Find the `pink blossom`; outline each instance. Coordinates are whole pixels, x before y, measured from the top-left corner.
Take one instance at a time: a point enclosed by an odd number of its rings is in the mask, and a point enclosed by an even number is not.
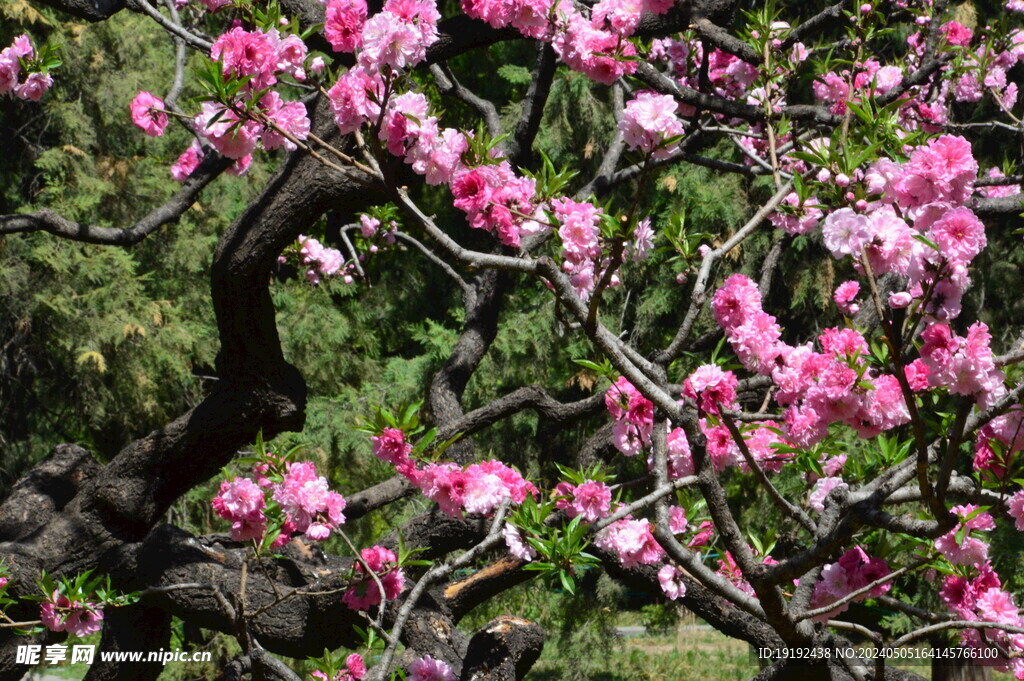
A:
[[[408,148],[414,144],[422,127],[428,123],[429,113],[429,106],[425,96],[421,93],[415,92],[406,92],[391,98],[380,130],[380,137],[387,145],[389,151],[396,156],[404,156]]]
[[[859,283],[855,281],[846,281],[839,285],[834,292],[833,298],[837,306],[842,313],[848,316],[855,316],[859,310],[859,306],[853,302],[859,293],[860,289]]]
[[[271,150],[283,147],[290,152],[296,150],[297,146],[293,139],[300,141],[307,139],[310,129],[310,124],[305,105],[300,102],[283,102],[277,92],[270,91],[259,101],[271,124],[266,127],[261,137],[264,148]]]
[[[290,74],[298,81],[305,81],[305,73],[303,68],[308,50],[307,46],[299,36],[292,34],[280,40],[276,47],[276,57],[277,61],[275,67],[278,72]]]
[[[465,134],[453,128],[445,128],[437,134],[429,138],[421,134],[414,145],[408,152],[406,162],[411,164],[413,171],[423,176],[428,185],[437,185],[451,182],[455,174],[462,166],[461,157],[469,149],[469,143]]]
[[[939,251],[947,260],[967,264],[971,262],[985,247],[987,242],[984,231],[984,226],[970,209],[963,207],[959,207],[948,212],[931,226],[929,234],[939,247]]]
[[[668,474],[670,479],[676,479],[694,474],[694,465],[690,448],[685,432],[682,428],[675,428],[667,435],[666,444],[666,456],[668,467]],[[653,466],[653,453],[648,465]]]
[[[40,73],[38,72],[29,74],[24,83],[19,84],[15,89],[16,96],[21,99],[36,102],[40,101],[41,97],[53,86],[53,78],[47,73]]]
[[[822,230],[825,245],[836,259],[851,255],[859,258],[862,249],[869,241],[871,236],[867,217],[848,208],[842,208],[828,215],[822,224]]]
[[[229,158],[240,159],[252,153],[258,143],[260,127],[255,121],[245,121],[240,123],[237,115],[231,110],[210,102],[203,102],[201,111],[195,118],[195,123],[200,132],[218,152]]]
[[[567,29],[558,34],[552,45],[558,55],[571,69],[583,73],[592,79],[605,85],[610,85],[624,75],[632,74],[636,68],[636,63],[621,58],[634,56],[637,52],[631,42],[622,40],[620,36],[593,26],[585,17],[575,11],[570,14]]]
[[[295,531],[307,533],[312,539],[319,540],[326,538],[330,530],[345,522],[343,512],[346,502],[338,493],[331,491],[325,478],[316,474],[315,466],[310,462],[289,463],[281,484],[274,490],[273,497],[295,526]]]
[[[669,507],[669,528],[673,535],[677,535],[686,531],[688,524],[685,509],[679,506],[674,505]]]
[[[21,34],[15,38],[10,48],[14,56],[27,59],[31,59],[36,55],[30,37],[26,34]]]
[[[684,574],[678,567],[670,564],[666,564],[658,571],[658,580],[661,587],[666,596],[671,600],[676,600],[686,595],[686,586],[683,580]]]
[[[722,328],[728,330],[740,326],[749,318],[755,314],[761,312],[761,295],[755,283],[747,276],[740,274],[734,274],[725,280],[724,284],[714,295],[712,301],[712,309],[716,320]]]
[[[410,666],[407,681],[456,681],[456,677],[448,664],[443,661],[432,658],[429,654],[413,662]]]
[[[426,49],[437,40],[436,26],[432,31],[423,31],[416,25],[403,20],[388,10],[377,13],[367,21],[362,33],[363,43],[359,63],[369,71],[375,71],[385,65],[395,70],[399,70],[416,65],[426,57]]]
[[[826,477],[818,480],[812,489],[810,496],[809,504],[812,509],[819,513],[824,513],[825,501],[831,491],[838,488],[843,489],[848,489],[848,486],[841,477]]]
[[[502,529],[502,534],[510,554],[517,559],[525,561],[530,561],[537,556],[536,552],[523,538],[518,528],[506,523]]]
[[[48,600],[42,602],[40,613],[40,619],[45,626],[52,631],[57,632],[65,631],[74,636],[83,637],[96,632],[100,630],[104,614],[101,606],[93,603],[78,601],[72,601],[58,591],[54,591]]]
[[[362,44],[362,33],[367,17],[367,6],[365,0],[330,0],[327,4],[324,27],[324,35],[335,51],[352,52]]]
[[[275,71],[277,66],[277,53],[271,37],[261,31],[247,31],[240,27],[236,27],[218,37],[211,48],[210,55],[213,60],[220,62],[223,75],[234,78],[251,77],[249,86],[257,90],[276,83]]]
[[[374,546],[360,551],[362,560],[371,571],[377,575],[384,589],[384,597],[389,600],[395,600],[404,589],[405,579],[403,571],[397,568],[397,556],[390,550],[381,546]],[[381,594],[376,582],[371,578],[364,578],[356,582],[345,593],[342,598],[346,606],[353,610],[366,610],[382,602]],[[353,566],[357,577],[364,574],[363,564],[357,561]]]
[[[463,493],[463,507],[468,514],[488,514],[498,507],[504,500],[510,497],[508,489],[497,475],[486,471],[477,464],[473,464],[464,471],[465,477],[465,483]]]
[[[698,530],[688,543],[687,546],[689,548],[700,549],[710,544],[714,536],[715,532],[714,524],[710,521],[704,521],[699,525]]]
[[[12,48],[9,47],[0,52],[0,94],[4,94],[12,92],[18,84],[21,70],[20,62],[17,55]]]
[[[928,142],[926,146],[919,147],[912,153],[909,162],[904,166],[902,176],[895,182],[894,193],[902,206],[911,208],[938,201],[949,201],[956,204],[964,203],[970,196],[979,166],[973,157],[969,142],[960,136],[944,135]]]
[[[464,491],[466,483],[466,477],[460,467],[453,463],[431,463],[424,467],[413,482],[419,487],[423,494],[439,505],[442,511],[452,516],[457,516],[461,515]]]
[[[656,159],[668,158],[672,150],[664,144],[665,140],[683,134],[683,125],[676,115],[677,103],[671,95],[660,95],[647,91],[643,91],[627,104],[618,125],[624,140],[630,149],[638,149]]]
[[[954,506],[950,511],[961,517],[961,521],[951,531],[935,540],[934,545],[950,562],[956,565],[978,565],[987,561],[988,555],[988,545],[978,538],[971,536],[972,531],[989,531],[996,527],[992,518],[987,512],[979,513],[965,523],[963,519],[978,509],[976,505]],[[966,527],[961,542],[957,541],[956,534]]]
[[[328,92],[331,108],[340,131],[344,134],[348,134],[358,129],[369,120],[374,119],[380,114],[379,99],[383,94],[383,84],[378,74],[357,66],[342,74]]]
[[[226,519],[233,519],[250,515],[260,512],[265,506],[264,491],[249,478],[236,477],[232,482],[225,481],[221,483],[219,494],[213,498],[212,506],[217,514]]]
[[[1016,195],[1020,194],[1021,190],[1020,185],[1008,184],[1006,185],[998,185],[979,187],[977,192],[982,196],[988,198],[996,198]],[[998,167],[991,167],[986,173],[986,177],[995,179],[1006,177]]]
[[[697,401],[699,409],[707,413],[718,414],[721,406],[727,409],[735,408],[737,379],[731,371],[724,371],[716,365],[702,365],[684,380],[682,394]]]
[[[822,570],[821,579],[815,586],[810,606],[814,609],[826,606],[883,578],[891,572],[885,560],[878,557],[871,557],[859,546],[845,552],[836,563],[827,564]],[[858,602],[868,598],[877,598],[888,592],[892,586],[891,582],[886,582],[858,596],[853,602]],[[825,614],[814,617],[815,621],[823,622],[846,610],[850,604],[845,604]]]
[[[706,419],[700,419],[701,429],[707,440],[706,445],[707,452],[710,456],[716,472],[721,472],[730,466],[735,465],[741,460],[741,455],[731,434],[725,425],[709,426]]]
[[[347,656],[345,663],[346,669],[353,681],[359,681],[365,677],[367,670],[363,657],[360,654],[354,653]]]
[[[1007,502],[1008,512],[1011,517],[1015,519],[1015,527],[1019,530],[1024,530],[1024,490],[1017,490]]]
[[[602,482],[588,480],[575,488],[573,492],[573,498],[567,509],[567,514],[571,519],[580,515],[586,522],[591,523],[608,516],[610,512],[611,492],[607,485]]]
[[[802,202],[796,192],[792,192],[783,199],[782,206],[789,207],[789,210],[772,212],[768,217],[773,226],[782,229],[790,234],[805,234],[811,232],[818,224],[823,214],[817,206],[819,200],[813,196]]]
[[[593,25],[602,29],[610,31],[624,37],[629,37],[634,33],[639,23],[643,10],[643,0],[601,0],[593,8],[591,13]]]
[[[130,107],[132,120],[134,124],[143,130],[146,135],[153,137],[158,137],[162,135],[168,123],[168,115],[162,111],[165,105],[163,101],[148,92],[143,91],[138,93],[131,103]]]
[[[972,32],[970,29],[956,21],[951,21],[941,26],[940,30],[948,44],[955,46],[967,46],[970,42],[973,36]]]
[[[664,554],[663,550],[653,537],[649,520],[643,519],[638,520],[627,517],[613,523],[599,532],[595,537],[594,541],[595,545],[604,550],[612,552],[618,555],[623,567],[629,568],[639,564],[653,564],[659,562]]]
[[[377,458],[394,466],[399,469],[416,468],[411,459],[412,445],[406,442],[404,433],[401,429],[385,428],[380,435],[371,437],[372,449],[373,453]]]
[[[204,156],[202,149],[197,142],[194,141],[179,157],[170,169],[172,178],[179,182],[183,182],[192,174],[202,161]]]
[[[1019,627],[1020,619],[1011,594],[997,587],[992,587],[985,590],[978,595],[976,601],[976,607],[983,620]]]
[[[652,425],[639,426],[627,420],[621,420],[613,423],[612,434],[612,442],[615,447],[626,456],[634,456],[640,453],[644,447],[650,443],[650,437],[652,430]]]

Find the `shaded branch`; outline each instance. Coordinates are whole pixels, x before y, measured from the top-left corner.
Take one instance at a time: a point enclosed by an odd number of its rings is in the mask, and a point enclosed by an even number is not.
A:
[[[177,221],[195,202],[204,188],[230,166],[232,161],[214,153],[210,153],[193,173],[187,178],[182,187],[169,201],[154,210],[130,227],[116,228],[86,225],[69,220],[48,209],[44,209],[31,214],[0,216],[0,235],[41,231],[45,231],[60,237],[88,243],[126,247],[138,243],[164,225]]]

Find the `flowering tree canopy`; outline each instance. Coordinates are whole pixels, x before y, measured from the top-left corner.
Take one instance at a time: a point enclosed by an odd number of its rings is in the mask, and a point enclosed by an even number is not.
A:
[[[571,593],[596,570],[690,609],[718,630],[762,649],[824,651],[810,660],[779,654],[759,678],[903,679],[916,676],[885,663],[887,652],[944,634],[975,656],[1024,680],[1024,627],[1011,560],[1000,562],[993,538],[1024,530],[1022,319],[985,301],[1014,299],[993,285],[987,269],[1021,255],[1019,76],[1024,73],[1024,2],[978,6],[967,19],[942,0],[817,3],[634,0],[385,0],[45,0],[67,16],[98,23],[136,12],[166,32],[175,67],[172,82],[144,82],[120,110],[146,145],[181,132],[188,139],[165,164],[172,196],[130,225],[89,224],[46,208],[0,216],[5,241],[39,236],[123,248],[163,237],[226,174],[251,176],[258,192],[219,235],[207,269],[219,349],[205,393],[188,410],[99,463],[80,445],[61,444],[22,478],[0,506],[0,680],[21,678],[16,646],[102,632],[103,650],[155,650],[168,645],[171,617],[238,638],[231,678],[297,678],[279,658],[322,657],[316,678],[437,680],[522,679],[541,653],[543,628],[509,613],[472,632],[458,627],[469,611],[529,579],[546,579]],[[384,393],[359,425],[366,455],[389,474],[366,489],[274,439],[305,426],[307,382],[282,347],[275,290],[287,282],[306,286],[318,307],[375,293],[377,271],[401,271],[416,259],[438,268],[461,325],[432,367],[420,404],[393,404]],[[466,390],[515,318],[507,311],[515,299],[542,310],[576,387],[536,385],[528,367],[517,388],[472,404]],[[27,121],[60,83],[63,65],[84,57],[23,34],[0,53],[0,93]],[[612,113],[613,125],[584,131],[590,142],[552,158],[538,141],[559,82],[572,82]],[[744,187],[751,204],[730,225],[704,225],[660,200],[693,168],[727,187]],[[530,60],[501,67],[520,80],[508,102],[492,102],[467,85],[476,57],[511,44]],[[559,446],[550,459],[518,459],[514,437],[495,447],[486,434],[532,410]],[[204,500],[223,533],[196,537],[167,516],[179,498],[213,480],[216,490]],[[794,263],[803,259],[828,272],[827,293],[812,318],[793,314]],[[102,661],[90,668],[88,679],[156,679],[162,666]],[[351,524],[397,507],[401,525],[362,546]],[[862,601],[882,604],[905,622],[868,627],[846,616]]]

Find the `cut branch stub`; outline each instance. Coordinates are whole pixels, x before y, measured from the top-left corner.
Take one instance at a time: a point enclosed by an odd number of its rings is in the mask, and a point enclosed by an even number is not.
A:
[[[523,678],[539,657],[544,646],[544,632],[540,626],[523,618],[511,616],[500,616],[489,623],[471,638],[466,656],[460,681],[518,681]]]

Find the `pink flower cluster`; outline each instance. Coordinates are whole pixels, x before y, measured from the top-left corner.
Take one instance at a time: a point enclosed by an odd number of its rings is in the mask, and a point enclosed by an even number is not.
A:
[[[878,557],[871,557],[859,546],[845,552],[836,563],[827,564],[822,570],[820,580],[815,585],[810,605],[811,609],[825,607],[883,578],[891,572],[885,560]],[[851,602],[859,602],[869,598],[877,598],[888,592],[892,585],[889,581],[859,595],[850,601],[823,615],[816,616],[815,621],[823,622],[847,610]]]
[[[352,265],[345,263],[345,259],[341,251],[325,246],[315,238],[299,234],[298,241],[298,258],[301,265],[307,268],[305,274],[307,280],[314,285],[319,284],[322,277],[342,277],[345,283],[353,283]]]
[[[211,49],[211,58],[220,64],[223,77],[246,82],[233,102],[223,103],[206,101],[193,119],[198,135],[224,156],[236,160],[233,172],[243,174],[251,162],[251,155],[260,142],[267,151],[282,148],[292,151],[309,136],[310,124],[304,103],[284,101],[276,91],[266,89],[278,82],[278,76],[288,75],[299,81],[305,80],[306,45],[298,36],[290,35],[282,38],[277,31],[248,31],[237,25],[217,38]],[[163,134],[168,121],[162,100],[147,92],[140,92],[131,104],[132,121],[148,135],[156,137]],[[194,143],[179,158],[172,168],[172,176],[181,182],[193,172],[204,156],[200,143]],[[253,95],[263,93],[256,101]]]
[[[796,192],[791,192],[783,200],[779,210],[769,215],[769,219],[773,226],[782,229],[790,234],[805,234],[815,230],[823,214],[818,205],[818,198],[810,197],[802,202]]]
[[[379,459],[394,466],[398,471],[407,477],[412,476],[416,470],[416,465],[410,456],[413,448],[411,444],[406,441],[404,432],[396,428],[386,428],[378,435],[371,437],[372,452]]]
[[[810,446],[823,438],[830,423],[843,422],[856,430],[861,437],[869,438],[910,420],[909,415],[897,378],[888,374],[872,375],[864,360],[868,350],[867,341],[853,329],[828,329],[818,337],[823,352],[815,352],[810,345],[792,347],[780,341],[781,331],[774,318],[762,310],[760,294],[755,284],[743,275],[732,275],[714,295],[712,305],[715,317],[740,360],[749,369],[771,377],[777,388],[775,400],[787,409],[784,415],[788,439],[801,446]],[[928,374],[928,367],[916,360],[907,369],[907,377],[917,391],[928,386],[921,379]]]
[[[272,150],[282,147],[290,151],[297,149],[297,142],[308,138],[310,124],[304,104],[300,102],[284,102],[276,92],[270,91],[254,104],[254,110],[241,115],[236,110],[237,106],[227,107],[211,102],[203,102],[200,113],[195,116],[194,121],[198,133],[221,154],[230,159],[249,159],[261,141],[265,149]]]
[[[236,26],[217,38],[210,51],[211,58],[221,64],[222,75],[235,79],[248,78],[247,87],[252,92],[264,89],[276,83],[279,75],[289,75],[300,81],[305,80],[304,65],[308,49],[298,36],[290,35],[282,39],[277,31],[247,31],[240,26]]]
[[[695,400],[699,409],[702,413],[711,414],[719,414],[721,409],[733,409],[737,407],[736,398],[736,390],[738,383],[735,375],[730,371],[724,371],[716,365],[708,364],[698,368],[683,381],[682,396]]]
[[[82,601],[73,601],[56,590],[41,604],[40,619],[45,627],[54,632],[67,632],[75,636],[82,637],[97,632],[101,628],[104,617],[102,606],[93,603]]]
[[[359,70],[372,78],[378,77],[380,69],[400,70],[412,67],[425,59],[427,48],[438,39],[437,23],[440,17],[434,0],[387,0],[382,10],[368,19],[366,0],[328,0],[324,33],[335,51],[358,52]]]
[[[271,545],[276,548],[285,545],[294,533],[304,533],[309,539],[320,541],[327,539],[332,531],[345,522],[343,511],[346,503],[341,495],[330,490],[326,479],[316,473],[315,465],[308,462],[280,464],[275,461],[257,465],[255,472],[255,483],[251,478],[237,477],[232,481],[222,481],[218,495],[212,501],[212,507],[218,515],[232,523],[231,534],[235,541],[261,541],[268,527],[266,494],[268,490],[284,515],[281,532]],[[280,482],[272,481],[268,473],[280,474]]]
[[[852,317],[856,315],[859,311],[859,305],[854,302],[860,291],[860,284],[855,281],[846,281],[839,285],[834,292],[833,299],[838,309],[845,315]]]
[[[592,8],[589,20],[576,6],[563,0],[462,0],[463,11],[471,17],[482,20],[496,28],[512,26],[525,36],[550,42],[561,60],[573,70],[583,73],[593,80],[608,85],[635,71],[636,63],[629,58],[636,56],[636,47],[627,39],[635,31],[644,12],[665,13],[672,5],[665,0],[601,0]]]
[[[960,575],[950,575],[945,578],[939,594],[956,619],[974,622],[990,622],[1001,625],[1019,627],[1024,626],[1024,619],[1019,615],[1013,594],[1003,589],[999,578],[987,561],[975,566],[976,574],[971,577]],[[1024,648],[1024,636],[993,628],[980,629],[965,629],[961,631],[961,644],[977,647],[990,647],[994,643],[1009,651],[1019,654]],[[1000,671],[1012,671],[1017,679],[1024,678],[1024,663],[1020,657],[1008,659],[1000,654],[995,668]]]
[[[596,534],[593,543],[599,548],[614,553],[618,556],[623,567],[628,568],[643,564],[656,564],[664,558],[664,551],[654,538],[650,521],[646,519],[636,519],[628,516],[611,524]]]
[[[850,70],[845,70],[841,73],[831,72],[824,74],[815,80],[812,85],[813,93],[818,102],[830,105],[830,112],[841,115],[846,113],[848,101],[860,102],[863,98],[884,95],[902,82],[903,70],[897,66],[882,66],[877,60],[869,59],[860,64],[855,65],[852,83]]]
[[[665,564],[659,570],[657,577],[661,588],[664,594],[671,600],[676,600],[686,595],[686,585],[683,579],[685,575],[681,568],[671,564]]]
[[[523,537],[518,528],[506,522],[502,529],[502,534],[510,555],[520,560],[528,562],[535,558],[537,554],[533,548]]]
[[[448,515],[461,516],[462,511],[472,514],[489,514],[506,501],[516,504],[522,503],[527,494],[534,495],[538,493],[537,488],[512,468],[497,460],[471,464],[464,469],[453,463],[431,463],[410,476],[411,481],[429,498],[437,503]]]
[[[676,115],[677,103],[671,95],[661,95],[647,91],[641,91],[626,106],[618,126],[625,142],[630,148],[639,150],[655,159],[666,159],[671,155],[672,149],[665,141],[683,134],[683,124]]]
[[[533,222],[530,217],[537,213],[538,207],[534,204],[535,182],[531,179],[516,176],[509,163],[505,161],[499,164],[460,169],[454,172],[451,184],[455,207],[465,212],[470,226],[492,232],[507,246],[518,247],[524,221]]]
[[[337,671],[334,676],[330,678],[324,673],[318,670],[314,670],[311,675],[319,681],[360,681],[366,676],[367,670],[363,657],[360,654],[354,653],[347,656],[345,663],[345,668]]]
[[[1018,453],[1024,449],[1024,414],[1019,406],[1014,406],[1006,413],[995,418],[980,429],[975,444],[974,466],[976,470],[985,472],[1000,480],[1005,478]],[[1018,529],[1023,529],[1018,522]]]
[[[947,533],[937,538],[934,543],[936,549],[940,552],[954,565],[971,565],[978,566],[988,562],[988,544],[972,534],[977,531],[986,532],[995,528],[995,523],[991,515],[986,512],[980,512],[977,505],[969,504],[950,508],[951,512],[961,518],[957,525]],[[962,535],[959,542],[957,538],[958,534]]]
[[[603,211],[589,202],[578,202],[565,197],[551,201],[551,211],[559,223],[558,233],[562,243],[563,269],[568,273],[571,282],[577,294],[585,302],[603,275],[603,268],[608,266],[608,260],[600,261],[602,251],[599,226]],[[613,275],[609,282],[613,287],[619,283],[617,275]]]
[[[974,397],[983,409],[1005,394],[1004,375],[995,365],[990,344],[992,340],[986,324],[977,322],[968,329],[966,337],[957,336],[947,324],[934,323],[922,332],[921,358],[929,370],[928,381],[932,387],[945,387],[950,393]]]
[[[503,503],[521,504],[528,494],[536,496],[539,490],[516,470],[497,460],[490,460],[471,464],[463,468],[452,462],[429,463],[420,469],[411,457],[412,447],[406,442],[404,433],[400,429],[387,428],[380,434],[371,438],[373,453],[380,459],[395,466],[396,470],[421,490],[423,494],[439,505],[443,511],[453,516],[460,517],[463,511],[472,514],[490,514]]]
[[[0,95],[12,95],[24,100],[38,102],[54,83],[49,73],[40,71],[23,70],[23,62],[31,62],[36,55],[31,40],[27,34],[23,34],[15,38],[13,44],[0,51]]]
[[[193,140],[192,144],[184,151],[170,168],[172,178],[179,182],[184,182],[199,166],[205,158],[205,152],[198,140]],[[244,175],[248,170],[253,157],[249,155],[235,160],[226,172],[238,176]]]
[[[840,477],[824,477],[817,480],[812,488],[809,499],[809,507],[819,513],[823,513],[825,506],[825,502],[832,490],[837,489],[848,489],[848,484]]]
[[[405,585],[404,573],[397,565],[397,556],[393,551],[381,546],[373,546],[360,552],[363,561],[372,573],[376,574],[384,590],[384,597],[388,600],[394,600],[401,594]],[[357,560],[354,565],[354,581],[352,586],[346,591],[342,598],[346,606],[353,610],[366,610],[382,602],[381,594],[376,582],[372,577],[365,576],[363,564]]]
[[[605,405],[615,422],[613,426],[613,445],[626,456],[634,456],[649,444],[653,426],[654,405],[645,397],[624,377],[619,377],[605,394]]]

